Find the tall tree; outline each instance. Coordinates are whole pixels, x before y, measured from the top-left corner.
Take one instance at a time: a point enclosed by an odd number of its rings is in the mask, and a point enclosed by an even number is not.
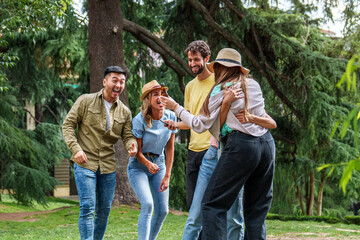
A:
[[[103,72],[106,67],[112,65],[118,65],[126,69],[124,58],[122,37],[123,27],[123,19],[119,0],[109,0],[105,1],[89,0],[88,3],[89,29],[89,51],[90,77],[90,91],[93,92],[99,91],[102,87]],[[127,179],[127,171],[128,153],[120,140],[115,145],[116,154],[115,155],[117,163],[116,187],[114,201],[116,203],[123,203],[128,204],[137,201]],[[129,106],[127,91],[126,87],[120,96],[120,100],[126,105]]]
[[[337,163],[344,157],[354,153],[354,146],[345,141],[333,143],[329,138],[332,127],[337,120],[335,116],[345,110],[333,87],[339,77],[345,68],[345,60],[340,56],[338,51],[325,47],[336,42],[320,34],[319,23],[322,19],[311,19],[310,14],[318,7],[313,4],[308,4],[303,1],[290,1],[290,8],[286,10],[279,9],[275,6],[270,6],[270,1],[249,1],[257,7],[247,7],[243,1],[233,0],[212,1],[200,0],[190,0],[168,1],[164,4],[165,8],[157,8],[155,1],[149,0],[140,2],[127,0],[130,10],[125,13],[124,29],[132,34],[136,39],[160,54],[164,58],[164,62],[180,74],[182,66],[166,47],[169,46],[177,52],[181,52],[191,40],[203,39],[209,42],[214,53],[223,47],[234,47],[241,51],[244,65],[250,68],[255,79],[259,81],[264,91],[268,110],[283,127],[273,132],[278,141],[280,162],[294,162],[293,174],[296,184],[301,184],[298,193],[301,204],[305,195],[307,214],[312,215],[314,206],[317,202],[317,213],[321,215],[322,198],[326,180],[323,173],[318,174],[314,169],[328,158]],[[166,33],[155,35],[145,30],[158,25]],[[331,8],[335,5],[330,5],[325,2],[324,11],[327,19],[331,18]],[[161,11],[163,17],[150,19],[153,13],[152,6],[157,12]],[[341,49],[345,45],[340,41],[337,45]],[[147,11],[133,11],[140,8]],[[180,79],[179,89],[183,84]],[[349,1],[350,6],[355,1]],[[314,201],[317,194],[318,200]]]

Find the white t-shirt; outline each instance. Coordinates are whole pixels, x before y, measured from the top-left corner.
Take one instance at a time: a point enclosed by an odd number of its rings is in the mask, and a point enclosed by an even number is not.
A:
[[[104,103],[106,111],[106,126],[105,133],[108,130],[111,124],[110,114],[110,110],[112,106],[113,103],[111,103],[107,101],[104,98]]]

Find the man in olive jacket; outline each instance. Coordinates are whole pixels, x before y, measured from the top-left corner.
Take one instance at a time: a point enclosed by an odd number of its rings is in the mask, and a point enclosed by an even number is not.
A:
[[[104,88],[96,93],[81,95],[77,100],[69,112],[64,121],[62,128],[65,141],[72,153],[72,161],[74,161],[74,174],[80,202],[79,229],[81,239],[102,239],[105,232],[115,190],[116,168],[114,145],[120,137],[130,156],[135,156],[137,152],[137,144],[135,139],[132,134],[132,119],[130,110],[119,100],[119,96],[125,87],[126,71],[118,66],[110,66],[105,69],[103,83]],[[74,131],[78,128],[77,135]]]

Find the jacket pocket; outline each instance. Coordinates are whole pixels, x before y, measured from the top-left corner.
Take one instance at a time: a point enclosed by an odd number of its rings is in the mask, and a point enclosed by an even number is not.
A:
[[[112,128],[112,132],[113,131],[115,135],[120,136],[121,136],[123,127],[125,122],[125,118],[117,117],[116,118],[115,116],[114,121]]]

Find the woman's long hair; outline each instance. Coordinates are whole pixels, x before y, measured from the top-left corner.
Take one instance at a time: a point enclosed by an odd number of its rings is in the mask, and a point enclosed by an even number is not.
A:
[[[147,124],[147,128],[151,128],[152,127],[152,123],[153,119],[151,115],[151,111],[150,100],[151,92],[145,96],[143,100],[143,104],[141,105],[140,110],[143,116],[145,121]]]
[[[215,86],[221,84],[221,90],[225,89],[225,84],[228,82],[240,82],[242,90],[244,94],[244,107],[245,117],[247,116],[248,112],[248,95],[247,90],[246,77],[241,70],[241,68],[236,66],[237,67],[227,67],[222,65],[218,63],[215,63],[214,65],[215,83],[204,102],[202,107],[200,110],[200,114],[201,114],[208,117],[210,116],[209,108],[208,108],[210,96]]]

